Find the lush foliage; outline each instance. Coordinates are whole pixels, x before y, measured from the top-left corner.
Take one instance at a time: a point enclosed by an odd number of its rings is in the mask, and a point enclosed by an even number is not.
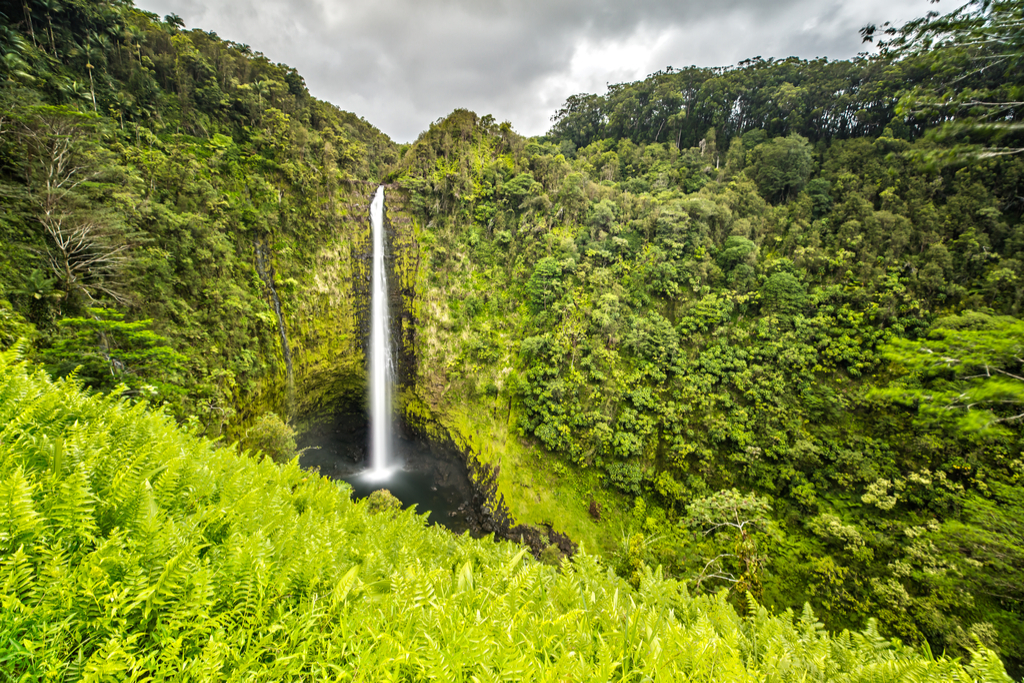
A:
[[[839,681],[1009,681],[994,653],[979,646],[968,666],[946,658],[927,658],[881,638],[872,623],[865,632],[828,635],[809,608],[774,616],[752,601],[742,617],[720,596],[691,597],[683,585],[646,570],[636,592],[585,553],[556,569],[536,562],[515,545],[455,536],[393,506],[351,502],[347,488],[301,471],[294,462],[284,466],[248,458],[179,431],[167,417],[113,398],[88,397],[71,381],[56,382],[0,353],[0,633],[0,661],[9,680],[367,680],[760,680],[797,677]]]
[[[955,415],[964,431],[986,433],[992,430],[998,436],[1013,436],[1005,429],[995,431],[996,427],[1017,423],[1024,418],[1024,370],[1024,321],[1007,316],[995,317],[975,313],[937,320],[926,338],[913,341],[896,339],[886,348],[888,358],[906,371],[910,379],[908,386],[895,385],[878,393],[906,403],[919,404],[922,413],[940,419]]]
[[[993,581],[1024,585],[1010,522],[1024,469],[1020,424],[1021,330],[1024,227],[1020,220],[1021,158],[1008,155],[935,166],[936,139],[919,137],[926,121],[896,115],[896,105],[918,61],[887,56],[850,63],[757,62],[725,72],[701,72],[702,89],[732,93],[725,102],[785,101],[764,93],[769,75],[822,98],[797,97],[794,114],[757,114],[750,122],[686,118],[685,129],[663,127],[655,115],[616,122],[612,106],[659,86],[664,97],[686,97],[693,71],[660,74],[640,83],[612,87],[604,99],[572,98],[546,139],[525,140],[492,119],[461,110],[434,124],[406,153],[399,181],[417,218],[417,400],[463,433],[492,463],[516,474],[501,493],[527,512],[538,489],[523,473],[537,467],[579,492],[563,516],[587,518],[590,499],[634,510],[597,523],[620,542],[620,571],[634,582],[642,562],[710,590],[731,586],[738,605],[747,590],[778,609],[811,601],[833,626],[857,626],[876,615],[884,632],[943,651],[965,652],[978,637],[1013,662],[1024,662],[1024,607],[1017,590],[996,590]],[[868,90],[831,85],[843,69],[878,75],[869,125],[813,131],[799,111],[850,107],[849,98]],[[726,527],[709,533],[693,511],[733,489],[768,505],[748,535]],[[594,104],[594,126],[586,128],[580,102]],[[547,513],[535,523],[559,523]]]
[[[248,48],[117,2],[25,0],[0,21],[0,344],[28,339],[27,354],[110,395],[87,399],[73,386],[5,367],[3,474],[3,662],[28,677],[103,677],[104,667],[155,676],[466,678],[716,677],[965,676],[956,663],[907,659],[875,633],[956,655],[981,652],[974,678],[998,678],[995,651],[1014,667],[1024,662],[1021,411],[1024,244],[1017,132],[1020,2],[975,2],[947,17],[928,17],[892,34],[881,56],[844,62],[754,59],[735,68],[670,70],[566,101],[547,137],[526,141],[505,124],[461,110],[436,123],[403,155],[368,123],[310,97],[298,73]],[[550,497],[537,523],[576,523],[619,545],[612,578],[585,554],[556,574],[506,548],[445,536],[377,495],[369,517],[340,490],[287,464],[294,436],[281,416],[360,400],[362,371],[358,316],[366,184],[386,173],[397,187],[389,192],[404,337],[415,361],[402,398],[407,417],[435,418],[494,467],[501,494],[526,516]],[[166,422],[118,400],[147,398],[210,435],[227,430],[271,457],[246,460],[177,434]],[[772,618],[757,603],[781,613],[809,602],[831,629],[869,630],[829,639],[811,616]]]
[[[1024,47],[1024,37],[1020,30],[1022,6],[1019,0],[972,0],[948,14],[932,13],[899,27],[886,24],[880,32],[877,26],[868,26],[862,32],[867,41],[883,34],[880,44],[885,55],[911,60],[929,69],[930,77],[915,84],[903,93],[896,111],[942,123],[927,132],[932,138],[950,143],[940,154],[944,156],[994,156],[1024,152],[1021,140],[1022,118],[1020,113],[1019,88]]]
[[[635,144],[667,143],[682,150],[698,146],[712,127],[724,141],[751,131],[762,131],[770,138],[798,134],[814,141],[879,135],[893,119],[900,93],[908,86],[931,78],[929,68],[916,58],[895,62],[860,57],[851,61],[803,60],[793,57],[782,60],[757,58],[734,67],[666,69],[635,83],[610,85],[605,95],[583,94],[570,97],[554,116],[552,133],[567,153],[607,138],[631,140]],[[923,112],[899,121],[901,134],[920,133],[936,116]]]

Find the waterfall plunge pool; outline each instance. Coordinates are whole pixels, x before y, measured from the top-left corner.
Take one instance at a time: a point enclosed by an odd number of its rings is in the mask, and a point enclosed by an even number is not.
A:
[[[310,426],[298,439],[299,449],[305,449],[300,458],[300,466],[308,469],[317,468],[322,475],[335,480],[343,480],[353,488],[353,498],[360,499],[379,489],[387,489],[402,502],[404,508],[415,505],[419,513],[429,512],[428,523],[442,525],[457,533],[468,531],[475,536],[483,535],[480,525],[479,501],[474,498],[474,489],[461,455],[453,448],[392,434],[386,471],[382,474],[374,470],[368,461],[369,422],[364,414],[340,414]]]

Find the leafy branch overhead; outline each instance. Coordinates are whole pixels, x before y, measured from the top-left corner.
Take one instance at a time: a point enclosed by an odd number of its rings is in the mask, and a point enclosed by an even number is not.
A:
[[[898,27],[889,25],[864,27],[861,33],[867,42],[881,34],[879,45],[884,56],[907,61],[928,72],[930,77],[907,89],[896,110],[899,115],[938,120],[941,124],[929,131],[931,139],[950,145],[947,149],[932,151],[932,157],[984,157],[1024,153],[1024,106],[1019,85],[1024,65],[1024,33],[1021,29],[1023,3],[1018,0],[972,0],[948,14],[933,12]]]
[[[877,395],[919,407],[922,415],[934,419],[952,419],[965,431],[987,430],[1005,434],[1005,426],[1024,420],[1024,321],[1006,316],[993,316],[977,313],[939,319],[921,340],[895,339],[883,348],[884,355],[908,376],[898,384],[877,392]]]

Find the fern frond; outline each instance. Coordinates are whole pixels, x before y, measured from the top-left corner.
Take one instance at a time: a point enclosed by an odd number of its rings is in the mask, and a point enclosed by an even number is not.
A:
[[[9,553],[15,548],[32,543],[41,529],[43,520],[35,508],[33,497],[33,486],[26,477],[22,468],[18,467],[0,482],[0,554]]]
[[[4,610],[22,608],[26,602],[30,600],[35,588],[36,576],[35,567],[24,550],[24,546],[20,546],[15,552],[0,560],[0,602]]]
[[[96,499],[92,492],[84,464],[79,464],[71,475],[61,481],[56,491],[47,498],[44,514],[50,534],[76,547],[91,540],[97,528],[94,513]]]

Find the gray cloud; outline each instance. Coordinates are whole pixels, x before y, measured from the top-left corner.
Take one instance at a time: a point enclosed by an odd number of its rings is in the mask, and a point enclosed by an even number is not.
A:
[[[579,92],[603,92],[605,84],[637,79],[664,67],[728,65],[752,56],[849,58],[863,49],[857,30],[866,23],[901,22],[929,11],[928,0],[719,0],[715,2],[682,0],[380,0],[374,3],[341,0],[138,0],[139,7],[162,14],[177,13],[189,26],[215,31],[224,38],[246,43],[274,60],[294,66],[303,74],[313,94],[364,117],[397,141],[411,141],[432,121],[460,106],[507,120],[526,135],[545,132],[550,115],[567,96]]]

